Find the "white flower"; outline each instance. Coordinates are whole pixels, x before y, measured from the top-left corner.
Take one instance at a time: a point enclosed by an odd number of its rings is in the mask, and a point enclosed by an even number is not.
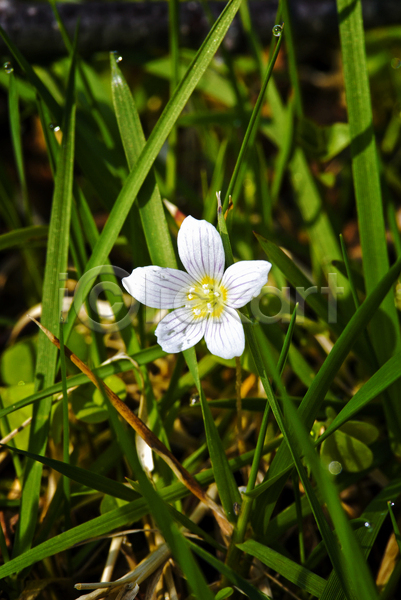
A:
[[[224,273],[225,257],[221,238],[214,226],[203,220],[197,220],[189,215],[183,222],[178,234],[178,250],[180,258],[187,272],[174,269],[152,266],[135,268],[129,277],[124,278],[122,282],[126,290],[138,301],[150,307],[161,309],[175,309],[161,320],[155,331],[158,342],[166,353],[176,353],[192,347],[204,336],[208,348],[211,353],[226,359],[239,356],[244,352],[245,342],[243,326],[239,315],[236,309],[241,308],[260,293],[261,289],[266,283],[271,264],[266,261],[241,261],[231,265]]]

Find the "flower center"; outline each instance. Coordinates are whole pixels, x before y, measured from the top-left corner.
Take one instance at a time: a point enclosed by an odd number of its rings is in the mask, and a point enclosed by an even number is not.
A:
[[[193,287],[190,288],[187,294],[187,300],[186,307],[191,309],[195,318],[218,317],[220,316],[224,308],[227,295],[227,289],[210,277],[204,277],[200,283],[196,282]]]

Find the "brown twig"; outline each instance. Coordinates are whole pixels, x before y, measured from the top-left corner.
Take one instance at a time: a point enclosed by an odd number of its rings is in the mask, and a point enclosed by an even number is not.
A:
[[[232,526],[227,519],[223,511],[206,493],[194,478],[180,463],[161,441],[157,437],[126,405],[104,382],[97,378],[94,374],[68,347],[64,346],[64,353],[94,384],[99,389],[103,389],[111,403],[125,420],[136,432],[170,467],[178,478],[199,500],[207,505],[214,513],[220,527],[225,535],[230,535],[232,531]],[[34,318],[30,317],[38,326],[53,344],[60,350],[60,343],[57,337]]]

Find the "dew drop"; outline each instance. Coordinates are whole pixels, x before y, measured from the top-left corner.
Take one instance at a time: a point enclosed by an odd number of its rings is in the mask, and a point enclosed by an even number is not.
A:
[[[241,508],[239,503],[238,502],[234,502],[233,507],[234,514],[237,516],[240,514],[240,508]]]
[[[8,74],[12,73],[14,70],[13,66],[11,62],[8,61],[4,63],[3,66],[4,71]]]
[[[373,527],[371,523],[367,521],[364,524],[365,528],[369,531],[367,532],[371,532],[373,531]]]
[[[332,475],[336,475],[340,474],[342,470],[342,466],[340,462],[336,461],[332,461],[328,466],[329,471]]]
[[[49,129],[54,132],[58,132],[60,130],[60,126],[54,123],[50,123],[49,125]]]
[[[122,56],[118,56],[116,59],[117,64],[118,63],[122,62],[123,58],[122,60]]]
[[[391,66],[393,69],[397,69],[401,68],[401,59],[396,57],[393,57],[391,61]]]
[[[392,501],[389,501],[387,502],[388,506],[392,507],[396,504]]]
[[[199,403],[200,398],[198,394],[193,394],[190,399],[190,405],[193,406]]]
[[[272,31],[273,35],[277,37],[280,37],[283,29],[282,25],[277,24],[273,26]]]

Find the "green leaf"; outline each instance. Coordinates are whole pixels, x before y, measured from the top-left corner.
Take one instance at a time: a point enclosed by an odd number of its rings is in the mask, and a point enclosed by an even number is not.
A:
[[[109,415],[107,406],[101,393],[92,383],[88,383],[71,392],[70,399],[72,409],[77,419],[81,420],[87,423],[98,423],[106,421]],[[119,396],[122,401],[126,396],[126,387],[123,380],[115,375],[110,375],[103,380],[105,384],[109,387]]]
[[[21,400],[32,394],[34,387],[33,382],[20,385],[13,385],[4,389],[1,389],[1,404],[2,408],[6,408],[13,406]],[[12,413],[7,416],[7,424],[10,431],[17,429],[28,419],[32,416],[32,406],[26,406]],[[29,428],[25,427],[10,443],[14,446],[14,443],[24,449],[27,449],[29,438]],[[0,423],[0,427],[3,438],[9,433],[6,429],[5,422],[1,420]]]
[[[328,438],[323,443],[321,449],[321,456],[323,464],[330,470],[330,464],[334,461],[340,464],[345,471],[352,472],[358,472],[369,468],[373,461],[373,454],[367,445],[350,435],[341,430],[336,431]]]
[[[27,340],[16,343],[5,350],[1,357],[0,366],[1,375],[3,382],[7,385],[14,385],[33,382],[35,369],[36,349],[33,340]]]

